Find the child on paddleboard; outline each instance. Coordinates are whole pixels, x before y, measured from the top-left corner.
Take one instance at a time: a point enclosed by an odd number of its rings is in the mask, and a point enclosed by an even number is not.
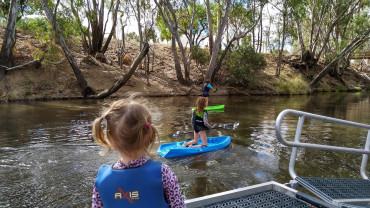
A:
[[[206,130],[208,130],[212,129],[212,128],[208,122],[208,114],[206,110],[203,109],[208,106],[207,105],[207,101],[205,97],[199,97],[196,102],[196,108],[193,112],[191,120],[191,123],[194,130],[194,140],[188,142],[184,142],[182,146],[189,147],[200,147],[207,146],[207,139]],[[202,142],[202,144],[196,145],[194,144],[197,144],[200,138]]]
[[[202,98],[203,96],[206,100],[207,105],[208,107],[208,98],[210,94],[210,90],[213,88],[211,84],[211,82],[208,78],[204,84],[203,83],[202,92]]]
[[[102,165],[98,171],[93,190],[92,203],[92,207],[186,207],[181,193],[177,178],[172,170],[166,165],[158,161],[152,159],[148,159],[147,156],[152,156],[149,152],[150,148],[154,143],[157,137],[157,130],[152,124],[152,118],[151,114],[146,106],[131,99],[124,99],[113,102],[108,109],[104,110],[101,116],[95,119],[93,126],[93,138],[107,149],[104,153],[108,153],[112,149],[116,149],[120,156],[120,160],[112,165]]]

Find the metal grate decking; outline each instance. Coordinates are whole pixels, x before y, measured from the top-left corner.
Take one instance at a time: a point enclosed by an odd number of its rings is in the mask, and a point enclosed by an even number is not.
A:
[[[243,197],[228,200],[217,203],[207,206],[203,206],[203,208],[242,208],[246,207],[251,208],[279,208],[288,208],[292,207],[297,208],[302,208],[311,207],[310,204],[306,203],[282,193],[273,190],[269,190],[254,194]]]
[[[370,199],[370,181],[366,179],[358,179],[336,178],[308,178],[304,177],[304,178],[297,177],[296,179],[298,183],[317,194],[324,197],[328,199]]]
[[[323,201],[288,187],[282,184],[272,181],[255,185],[214,194],[197,198],[191,199],[185,201],[187,208],[245,208],[243,207],[254,208],[303,208],[309,207],[332,208],[334,206]]]

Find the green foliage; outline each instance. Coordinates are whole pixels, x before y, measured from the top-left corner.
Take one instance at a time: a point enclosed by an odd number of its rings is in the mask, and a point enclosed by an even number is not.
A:
[[[169,29],[167,27],[162,17],[159,13],[159,11],[156,18],[156,20],[155,24],[158,29],[159,29],[160,33],[160,39],[161,41],[166,40],[167,40],[167,41],[171,39],[171,33]]]
[[[355,86],[353,89],[357,91],[362,91],[362,88],[359,86]]]
[[[17,96],[18,92],[16,91],[17,90],[11,89],[7,91],[6,94],[6,100],[9,101],[14,100]]]
[[[124,36],[128,39],[126,40],[132,40],[139,41],[139,36],[134,32],[129,32],[131,33],[128,33]]]
[[[266,62],[263,55],[256,53],[253,47],[246,44],[244,44],[234,51],[231,51],[226,63],[231,77],[231,82],[235,84],[240,84],[245,85],[252,84],[255,80],[253,75],[252,70],[256,70],[261,69],[266,66]]]
[[[335,85],[334,90],[337,92],[344,92],[348,91],[347,87],[341,84],[336,86]]]
[[[173,4],[176,16],[178,19],[178,31],[180,36],[186,34],[190,34],[190,21],[193,12],[194,4],[188,4],[188,8],[180,7],[175,8],[176,4]],[[194,22],[192,30],[193,35],[198,35],[203,32],[207,26],[206,10],[205,5],[201,4],[195,4],[195,9]],[[161,15],[158,11],[155,24],[160,32],[160,40],[165,40],[170,41],[172,35]],[[172,22],[174,22],[173,18],[171,15]],[[184,6],[184,4],[180,4],[178,5]]]
[[[45,17],[41,17],[43,18],[24,18],[18,21],[17,23],[17,27],[22,28],[20,29],[31,31],[36,33],[36,37],[40,40],[49,40],[50,38],[50,33],[54,33],[52,26],[49,23],[47,18]],[[71,37],[79,36],[80,35],[80,31],[78,26],[77,23],[69,18],[57,18],[58,26],[62,29],[64,37],[68,38]]]
[[[204,49],[200,48],[199,45],[197,45],[193,47],[193,51],[192,58],[196,61],[197,65],[205,65],[209,63],[210,59],[211,58],[209,52]]]
[[[291,79],[284,78],[284,76],[281,76],[278,78],[277,79],[275,87],[275,91],[278,93],[283,94],[307,94],[309,91],[309,86],[307,82],[299,75]]]
[[[157,41],[157,35],[155,30],[151,28],[149,29],[145,29],[144,33],[147,38],[147,41],[152,40],[155,44]]]
[[[52,30],[51,26],[48,22],[46,18],[25,18],[23,19],[22,19],[17,22],[17,26],[22,29],[25,30],[34,32],[36,34],[36,38],[40,40],[46,40],[50,39],[50,36],[49,35],[51,30]]]
[[[40,59],[43,57],[45,61],[46,60],[53,62],[55,62],[59,61],[64,58],[64,56],[60,47],[53,42],[51,41],[50,41],[45,44],[47,45],[45,51],[38,50],[34,52],[33,57],[35,59]]]

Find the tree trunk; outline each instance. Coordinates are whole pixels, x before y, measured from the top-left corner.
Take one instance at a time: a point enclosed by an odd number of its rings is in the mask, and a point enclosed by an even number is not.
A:
[[[19,7],[20,0],[12,0],[11,3],[8,16],[7,23],[7,28],[6,28],[3,40],[0,56],[0,80],[3,80],[5,75],[6,68],[1,66],[5,66],[7,67],[12,66],[14,65],[13,54],[13,50],[16,40],[16,23]]]
[[[112,14],[113,21],[112,26],[111,32],[110,33],[106,40],[106,41],[103,48],[102,47],[101,53],[103,53],[104,54],[107,50],[109,45],[112,38],[115,33],[117,22],[117,16],[120,3],[120,0],[117,0],[115,9],[113,13]],[[104,33],[103,36],[104,38]]]
[[[281,49],[280,47],[277,63],[276,72],[275,76],[279,77],[281,70],[282,66],[281,68],[282,59],[284,48],[286,35],[285,34],[286,29],[287,13],[287,7],[286,2],[284,2],[283,19],[282,37]]]
[[[100,4],[100,8],[98,8],[98,4],[96,1],[98,0],[93,0],[92,2],[93,6],[93,10],[88,12],[90,13],[88,14],[87,14],[89,22],[89,28],[91,25],[91,31],[92,37],[91,44],[90,55],[95,55],[96,53],[101,51],[103,43],[104,38],[104,34],[103,30],[104,26],[104,0],[101,0]],[[86,1],[89,2],[91,1]]]
[[[260,19],[260,36],[259,41],[260,39],[259,44],[259,53],[261,53],[262,49],[262,44],[263,40],[262,42],[263,38],[263,22],[261,17]]]
[[[40,0],[40,4],[41,3],[47,17],[55,32],[57,37],[59,38],[59,42],[62,48],[65,55],[71,66],[79,84],[81,88],[81,93],[85,99],[89,94],[95,94],[95,90],[91,87],[89,86],[73,57],[69,50],[62,33],[60,29],[57,24],[56,20],[55,20],[49,7],[46,1],[47,0]]]
[[[162,1],[163,5],[162,4],[160,5],[157,0],[155,0],[156,5],[160,8],[163,8],[164,11],[161,10],[163,9],[159,9],[160,14],[162,17],[168,29],[170,30],[171,34],[175,39],[176,40],[180,50],[183,62],[185,74],[185,82],[189,84],[190,78],[190,61],[192,60],[188,60],[188,58],[186,54],[186,52],[182,44],[178,30],[178,26],[176,14],[170,2],[168,1]]]
[[[75,0],[70,0],[70,3],[72,12],[74,15],[79,26],[82,42],[84,50],[88,53],[89,53],[89,50],[91,46],[89,41],[88,43],[85,35],[85,34],[83,30],[82,22],[81,21],[78,13],[73,3],[74,1]]]
[[[226,25],[228,17],[228,15],[231,3],[231,0],[226,0],[226,4],[225,13],[220,23],[218,28],[217,33],[216,39],[214,43],[214,47],[212,49],[212,54],[208,70],[204,79],[204,81],[209,80],[207,79],[211,80],[214,75],[215,68],[217,61],[218,54],[221,46],[222,37],[224,32],[224,29]]]
[[[114,84],[108,89],[107,89],[96,95],[89,96],[89,98],[96,99],[103,99],[109,96],[119,90],[131,77],[137,68],[149,51],[149,44],[147,43],[145,43],[143,47],[143,48],[138,56],[132,64],[128,72],[124,75]]]
[[[122,19],[121,21],[122,29],[121,28],[121,33],[122,37],[121,35],[122,40],[121,41],[121,45],[120,52],[118,54],[119,57],[118,58],[119,65],[122,70],[123,59],[125,52],[125,36],[124,29],[126,25],[122,23]]]
[[[310,26],[311,24],[310,36],[309,43],[310,51],[312,51],[313,36],[315,21],[315,12],[314,12],[316,4],[316,0],[314,0],[311,6],[311,12],[312,16],[311,17],[311,21]]]
[[[298,36],[300,46],[301,54],[301,61],[303,56],[303,55],[306,50],[304,43],[302,34],[302,30],[300,22],[298,18],[299,17],[295,17],[296,24]]]
[[[181,84],[185,84],[185,81],[182,74],[181,70],[181,66],[179,58],[177,52],[176,45],[176,41],[174,37],[172,35],[171,40],[171,47],[174,60],[176,73],[177,79]]]
[[[137,0],[136,2],[137,12],[137,16],[138,28],[139,36],[140,46],[140,50],[142,50],[143,37],[142,32],[141,23],[141,19],[140,4],[140,0]]]
[[[209,45],[209,51],[210,55],[212,55],[213,41],[214,43],[213,38],[213,24],[210,8],[209,0],[206,0],[206,12],[208,25],[208,29]]]

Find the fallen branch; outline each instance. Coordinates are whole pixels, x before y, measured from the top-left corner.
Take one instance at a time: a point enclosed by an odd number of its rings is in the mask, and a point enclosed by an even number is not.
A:
[[[5,68],[7,72],[15,69],[19,69],[29,65],[35,64],[36,68],[40,67],[41,65],[41,61],[42,63],[43,58],[42,58],[38,60],[34,60],[21,65],[16,66],[12,67],[8,67],[1,65],[0,66],[1,67]]]
[[[138,66],[149,51],[149,44],[147,43],[145,43],[140,53],[134,61],[131,66],[129,72],[119,78],[119,80],[117,80],[115,84],[113,84],[110,88],[106,89],[98,94],[96,95],[90,95],[89,98],[96,99],[103,99],[109,96],[119,90],[131,77],[137,68]]]

